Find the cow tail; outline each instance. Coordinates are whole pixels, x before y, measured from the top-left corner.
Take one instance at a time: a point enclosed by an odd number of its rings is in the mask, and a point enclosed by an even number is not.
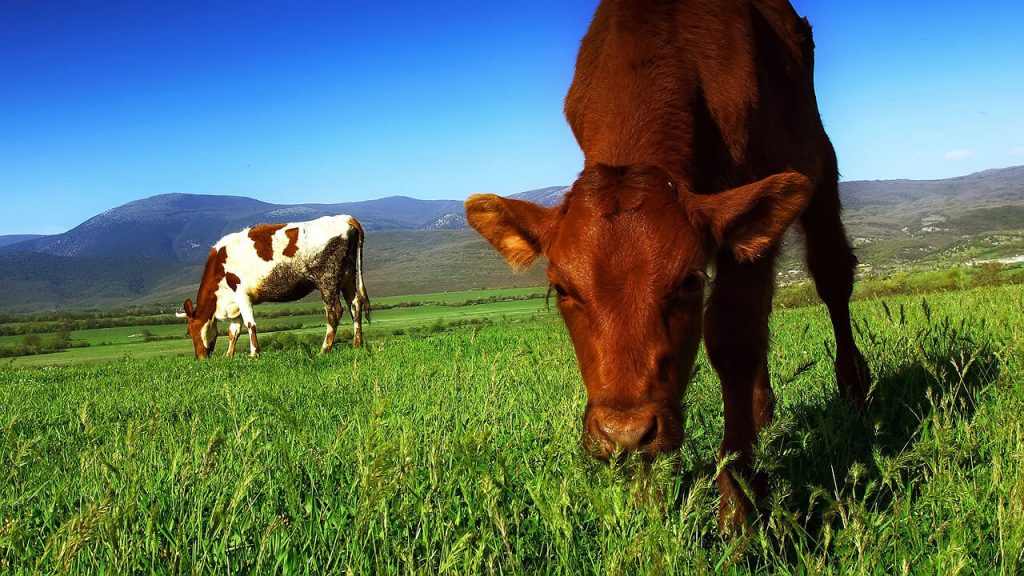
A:
[[[360,306],[365,315],[367,322],[371,322],[371,304],[364,285],[362,267],[363,255],[364,233],[362,227],[357,224],[356,226],[357,234],[356,271],[357,297],[360,302]]]

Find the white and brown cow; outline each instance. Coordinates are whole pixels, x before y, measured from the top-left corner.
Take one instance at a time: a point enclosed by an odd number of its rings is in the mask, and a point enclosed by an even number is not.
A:
[[[195,305],[189,300],[184,301],[184,313],[178,313],[179,317],[187,319],[187,331],[193,342],[197,359],[205,358],[213,353],[217,337],[217,320],[241,319],[230,324],[227,356],[232,356],[243,322],[248,329],[251,356],[260,354],[252,305],[264,302],[286,302],[300,299],[316,289],[321,292],[327,321],[327,332],[321,350],[323,354],[332,348],[338,322],[343,314],[338,294],[343,295],[353,319],[353,346],[362,346],[361,318],[364,312],[370,318],[370,303],[363,283],[362,264],[363,231],[357,219],[347,215],[337,215],[305,222],[260,225],[224,236],[210,251]]]

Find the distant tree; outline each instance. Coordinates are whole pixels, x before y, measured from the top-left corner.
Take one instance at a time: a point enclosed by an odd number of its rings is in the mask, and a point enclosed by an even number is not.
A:
[[[1001,273],[1004,267],[1000,262],[986,262],[976,267],[973,280],[975,285],[986,286],[999,285]]]

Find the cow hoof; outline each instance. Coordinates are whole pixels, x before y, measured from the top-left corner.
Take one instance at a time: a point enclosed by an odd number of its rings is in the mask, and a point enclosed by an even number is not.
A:
[[[871,384],[871,374],[866,361],[860,351],[855,348],[852,353],[838,355],[835,364],[835,370],[840,396],[862,411],[868,404],[868,394]]]
[[[744,490],[732,475],[741,473],[737,470],[728,467],[719,474],[717,481],[720,493],[719,514],[719,527],[722,532],[728,534],[739,534],[761,516],[756,504]],[[755,474],[751,477],[747,477],[748,487],[754,497],[760,500],[765,497],[767,485],[766,478],[761,474]]]

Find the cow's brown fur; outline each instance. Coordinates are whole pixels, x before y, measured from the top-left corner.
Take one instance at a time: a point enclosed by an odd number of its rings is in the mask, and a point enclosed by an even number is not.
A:
[[[251,228],[248,233],[248,237],[253,241],[256,253],[259,257],[268,262],[273,260],[273,235],[279,230],[285,226],[285,224],[265,224],[257,226]]]
[[[288,239],[288,243],[282,253],[286,257],[294,257],[298,250],[298,244],[299,228],[290,228],[285,230],[285,234]]]
[[[360,239],[365,237],[364,231],[360,223],[354,218],[349,218],[349,224],[357,230],[358,236]]]
[[[225,275],[225,279],[228,285],[232,291],[237,291],[238,286],[241,281],[239,277],[235,274],[230,272]]]
[[[198,330],[215,316],[217,300],[216,293],[218,285],[225,276],[225,270],[224,265],[227,259],[227,249],[222,247],[218,250],[211,247],[199,288],[194,308],[191,300],[185,300],[184,309],[188,317],[187,324],[187,332],[191,337],[194,330],[198,335]],[[206,349],[198,337],[192,337],[197,357],[205,357],[213,352],[214,342]]]
[[[719,477],[723,518],[741,519],[753,509],[735,480],[742,475],[758,492],[764,481],[750,472],[750,450],[759,430],[771,420],[773,400],[767,369],[768,330],[777,242],[797,218],[806,232],[808,266],[832,318],[837,344],[836,371],[841,395],[858,404],[864,403],[870,375],[851,334],[848,306],[855,262],[839,216],[838,173],[833,149],[820,121],[813,86],[813,44],[810,27],[785,0],[602,0],[579,50],[575,77],[565,103],[566,116],[586,159],[582,173],[560,206],[552,209],[489,195],[472,196],[466,203],[467,219],[514,267],[527,266],[543,254],[549,261],[548,274],[570,334],[588,392],[583,439],[599,456],[606,457],[619,448],[650,453],[677,449],[684,433],[681,406],[701,336],[722,383],[726,414],[722,452],[739,456]],[[712,265],[717,273],[705,303],[704,270]]]

